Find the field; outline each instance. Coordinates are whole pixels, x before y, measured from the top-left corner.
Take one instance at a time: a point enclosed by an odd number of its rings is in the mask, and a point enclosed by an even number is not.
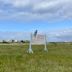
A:
[[[50,43],[47,45],[48,51],[49,52],[44,52],[43,49],[43,45],[34,46],[36,45],[31,46],[33,47],[34,54],[33,52],[33,54],[29,54],[27,53],[28,47],[28,45],[19,44],[17,45],[2,45],[1,43],[0,48],[0,72],[72,72],[72,43]]]

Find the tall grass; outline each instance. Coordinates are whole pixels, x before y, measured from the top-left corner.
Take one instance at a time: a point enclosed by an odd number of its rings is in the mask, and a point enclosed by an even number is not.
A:
[[[34,45],[32,47],[34,52],[33,54],[29,54],[27,53],[28,47],[28,45],[0,45],[0,72],[72,72],[72,44],[70,43],[71,44],[67,43],[55,43],[57,44],[50,43],[48,46],[47,44],[48,52],[44,52],[43,48],[44,49],[43,45],[36,45],[38,46]]]

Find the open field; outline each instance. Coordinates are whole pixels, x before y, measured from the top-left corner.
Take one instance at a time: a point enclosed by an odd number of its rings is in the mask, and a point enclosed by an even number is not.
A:
[[[17,45],[0,45],[0,72],[72,72],[72,43],[49,43],[48,47],[47,45],[48,49],[48,52],[44,52],[43,49],[43,45],[41,45],[37,46],[33,45],[34,54],[29,54],[27,53],[28,45],[21,45],[23,44],[19,45],[21,44]]]

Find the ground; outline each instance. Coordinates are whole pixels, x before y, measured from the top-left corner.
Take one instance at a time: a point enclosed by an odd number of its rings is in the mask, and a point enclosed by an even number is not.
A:
[[[33,54],[29,54],[27,53],[28,47],[29,46],[24,44],[12,45],[14,44],[10,45],[8,45],[4,44],[6,45],[1,44],[0,47],[0,72],[72,72],[72,43],[50,43],[47,45],[48,51],[49,52],[44,52],[43,47],[43,45],[37,45],[39,46],[34,45],[32,46],[33,48],[34,53]]]

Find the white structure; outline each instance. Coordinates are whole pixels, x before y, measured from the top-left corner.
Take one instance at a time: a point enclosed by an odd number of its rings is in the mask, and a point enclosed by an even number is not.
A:
[[[28,51],[28,53],[33,53],[32,46],[33,45],[39,45],[44,44],[44,51],[48,51],[47,48],[47,44],[46,46],[47,43],[46,38],[46,34],[37,34],[35,37],[34,34],[31,33],[30,38],[30,43]]]

